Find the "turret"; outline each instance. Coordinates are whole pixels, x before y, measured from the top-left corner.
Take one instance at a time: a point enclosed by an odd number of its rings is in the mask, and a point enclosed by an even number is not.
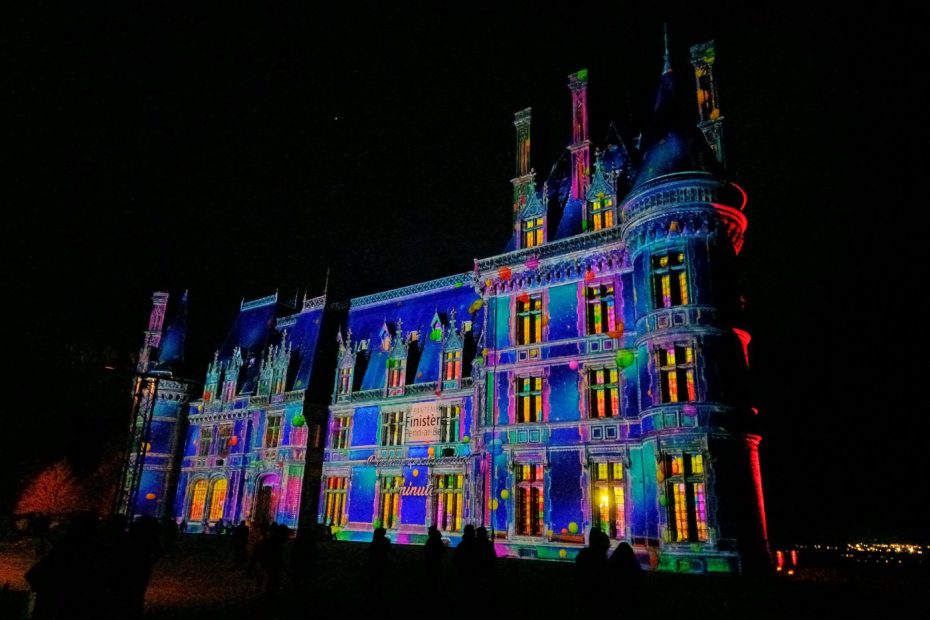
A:
[[[744,569],[767,564],[765,520],[758,464],[759,438],[747,393],[747,358],[734,324],[739,318],[738,294],[734,287],[735,258],[746,224],[740,210],[745,203],[743,191],[724,180],[722,169],[693,117],[683,112],[666,46],[666,57],[652,127],[644,139],[643,162],[632,190],[622,203],[622,234],[634,267],[636,353],[638,361],[643,442],[655,456],[660,538],[667,548],[722,550],[739,547]],[[739,245],[734,241],[734,221],[739,219]]]

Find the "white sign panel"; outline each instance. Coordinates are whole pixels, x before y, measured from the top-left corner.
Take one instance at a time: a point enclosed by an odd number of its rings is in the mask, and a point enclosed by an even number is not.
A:
[[[413,405],[406,419],[406,443],[432,443],[439,442],[441,438],[441,420],[438,406],[434,403],[421,403]]]

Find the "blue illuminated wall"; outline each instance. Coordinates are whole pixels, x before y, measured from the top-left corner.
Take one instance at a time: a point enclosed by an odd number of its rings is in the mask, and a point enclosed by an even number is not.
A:
[[[549,182],[546,195],[538,193],[530,166],[520,158],[514,186],[514,229],[543,220],[543,242],[515,233],[504,254],[475,261],[474,272],[350,300],[347,328],[339,337],[340,349],[328,430],[318,519],[332,524],[342,540],[368,540],[374,526],[383,525],[396,542],[420,542],[434,523],[455,544],[464,522],[489,527],[499,555],[572,560],[596,527],[615,545],[629,541],[644,567],[689,572],[733,572],[765,563],[767,549],[755,426],[746,391],[748,335],[742,328],[733,276],[745,229],[745,193],[722,176],[720,161],[702,132],[718,126],[715,116],[701,129],[678,114],[672,74],[663,75],[655,122],[635,149],[616,136],[594,158],[593,172],[581,164]],[[461,408],[457,437],[414,443],[395,431],[432,407],[439,411],[453,403]],[[574,115],[572,161],[584,162],[587,156],[586,115]],[[461,348],[462,381],[444,383],[443,364]],[[569,81],[575,105],[586,106],[587,72],[578,72]],[[529,109],[517,114],[518,140],[529,140]],[[434,488],[451,473],[464,477],[463,489]],[[701,71],[712,71],[712,54],[695,57]],[[449,509],[461,511],[460,522],[444,518]],[[547,221],[561,212],[562,222]]]

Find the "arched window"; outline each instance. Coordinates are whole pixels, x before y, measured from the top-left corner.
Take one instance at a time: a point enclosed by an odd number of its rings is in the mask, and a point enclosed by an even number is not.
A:
[[[210,521],[214,521],[223,518],[226,497],[228,484],[227,480],[224,478],[217,480],[213,483],[209,516]]]
[[[191,500],[188,520],[191,522],[198,522],[203,519],[207,489],[207,482],[204,478],[195,482],[191,491]]]

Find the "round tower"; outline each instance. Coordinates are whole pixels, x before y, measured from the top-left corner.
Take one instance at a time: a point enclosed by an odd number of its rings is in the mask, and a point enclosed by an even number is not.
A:
[[[633,264],[634,309],[644,455],[655,476],[644,476],[654,495],[659,568],[681,571],[743,571],[768,566],[767,538],[758,456],[759,437],[748,393],[747,333],[739,328],[741,307],[735,279],[736,256],[743,241],[745,195],[739,187],[726,181],[719,161],[692,116],[684,112],[675,91],[675,79],[666,55],[652,130],[643,137],[643,158],[634,186],[621,205],[622,234]]]

